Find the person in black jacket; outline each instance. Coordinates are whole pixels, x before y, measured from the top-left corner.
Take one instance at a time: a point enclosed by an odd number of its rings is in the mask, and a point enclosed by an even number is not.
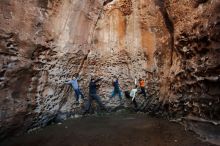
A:
[[[97,82],[101,81],[101,79],[94,80],[96,79],[92,78],[89,84],[89,100],[86,106],[85,112],[84,114],[89,112],[89,110],[91,106],[92,101],[95,100],[101,108],[101,109],[105,109],[105,108],[101,100],[101,99],[97,94]]]

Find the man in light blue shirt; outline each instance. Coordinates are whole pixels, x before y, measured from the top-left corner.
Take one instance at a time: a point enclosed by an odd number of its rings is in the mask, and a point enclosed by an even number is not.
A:
[[[73,88],[75,92],[76,100],[77,104],[79,101],[79,97],[80,95],[83,100],[84,98],[84,96],[80,90],[78,83],[79,77],[79,75],[76,79],[76,77],[73,77],[73,80],[71,80],[68,82],[65,83],[68,84],[72,85]]]

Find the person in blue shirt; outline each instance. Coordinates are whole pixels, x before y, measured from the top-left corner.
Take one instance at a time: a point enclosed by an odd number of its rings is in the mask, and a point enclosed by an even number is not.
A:
[[[80,79],[79,76],[77,77],[73,77],[73,79],[68,82],[65,83],[68,84],[72,85],[73,88],[75,92],[76,101],[78,104],[79,100],[80,95],[83,100],[84,98],[84,96],[81,91],[78,84],[78,80]]]
[[[105,110],[106,109],[101,100],[101,99],[97,94],[97,86],[98,88],[97,82],[101,81],[101,79],[94,80],[96,79],[92,78],[89,84],[89,100],[86,106],[84,114],[88,113],[91,106],[92,101],[95,100],[100,107],[100,108]]]
[[[122,100],[122,92],[121,92],[118,80],[118,78],[115,78],[113,82],[113,87],[114,87],[111,97],[110,95],[110,99],[117,95],[118,93],[120,101]]]

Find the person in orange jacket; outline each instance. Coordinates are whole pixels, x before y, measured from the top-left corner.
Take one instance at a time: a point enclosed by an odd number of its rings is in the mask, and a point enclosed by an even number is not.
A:
[[[145,84],[144,80],[140,78],[139,81],[139,85],[141,89],[141,94],[142,94],[145,96],[143,97],[147,97],[145,90]]]

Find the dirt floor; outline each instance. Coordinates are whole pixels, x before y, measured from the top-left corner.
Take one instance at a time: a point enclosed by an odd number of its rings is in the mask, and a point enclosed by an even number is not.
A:
[[[113,114],[115,115],[95,116],[86,116],[81,118],[75,119],[71,119],[66,121],[62,124],[55,124],[47,127],[43,129],[37,130],[28,134],[22,136],[10,138],[0,143],[1,146],[212,146],[211,144],[205,143],[197,139],[195,135],[191,132],[183,130],[185,129],[181,125],[164,120],[163,119],[153,118],[143,114]]]

